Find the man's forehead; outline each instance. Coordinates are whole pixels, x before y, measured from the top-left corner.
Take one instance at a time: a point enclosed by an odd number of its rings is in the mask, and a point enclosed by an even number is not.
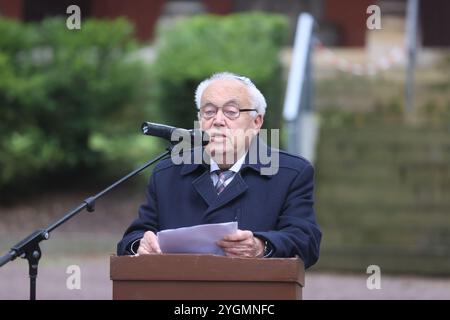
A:
[[[244,98],[248,98],[249,94],[248,89],[245,84],[238,80],[230,79],[219,79],[221,80],[216,80],[210,83],[203,93],[202,100],[207,99],[218,96],[227,100],[238,100]]]
[[[231,99],[222,103],[224,107],[225,106],[239,106],[240,102],[239,100],[235,99]],[[203,101],[202,107],[211,106],[216,106],[214,102],[207,98],[206,97]]]

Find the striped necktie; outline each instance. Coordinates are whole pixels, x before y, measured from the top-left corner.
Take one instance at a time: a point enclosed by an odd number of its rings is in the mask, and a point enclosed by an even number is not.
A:
[[[217,194],[219,194],[224,190],[225,186],[225,181],[229,179],[234,173],[233,171],[229,170],[222,171],[218,170],[215,171],[218,177],[218,180],[215,186],[215,187]]]

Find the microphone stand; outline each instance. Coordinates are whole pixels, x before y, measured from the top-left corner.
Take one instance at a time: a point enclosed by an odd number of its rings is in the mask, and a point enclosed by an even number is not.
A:
[[[116,187],[145,169],[151,165],[169,155],[173,149],[173,145],[166,147],[166,151],[125,176],[97,194],[86,199],[77,207],[69,212],[61,218],[44,229],[38,229],[12,247],[9,252],[0,258],[0,267],[20,256],[20,257],[28,260],[29,267],[30,287],[30,300],[36,300],[36,281],[38,273],[38,264],[42,255],[39,243],[43,240],[49,239],[50,232],[52,231],[73,217],[80,212],[85,209],[89,212],[95,211],[95,201]]]

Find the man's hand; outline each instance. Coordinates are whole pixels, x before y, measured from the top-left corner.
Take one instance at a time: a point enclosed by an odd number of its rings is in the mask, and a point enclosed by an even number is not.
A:
[[[144,237],[140,240],[140,245],[137,251],[137,254],[158,254],[162,253],[156,236],[152,231],[148,231],[144,233]]]
[[[227,256],[234,257],[241,257],[256,258],[263,257],[264,251],[264,245],[262,241],[254,236],[252,232],[247,230],[238,230],[238,231],[225,237],[217,243],[224,251]]]

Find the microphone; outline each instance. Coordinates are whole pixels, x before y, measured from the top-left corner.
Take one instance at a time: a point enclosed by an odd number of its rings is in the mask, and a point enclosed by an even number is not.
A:
[[[144,122],[141,127],[141,129],[144,135],[159,137],[169,141],[173,144],[177,144],[181,140],[189,140],[190,144],[196,146],[204,146],[208,144],[210,139],[209,135],[205,132],[199,129],[189,129],[178,128],[166,125],[156,123],[148,122]]]

